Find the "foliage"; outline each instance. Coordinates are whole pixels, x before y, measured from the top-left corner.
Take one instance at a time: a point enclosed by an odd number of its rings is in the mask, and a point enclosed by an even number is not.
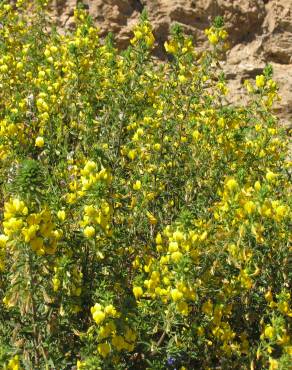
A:
[[[57,31],[47,14],[45,1],[19,1],[13,6],[2,0],[0,7],[0,164],[1,168],[0,241],[0,365],[5,369],[122,369],[287,369],[291,360],[290,323],[289,221],[291,216],[289,201],[289,163],[287,159],[287,141],[271,108],[278,93],[270,65],[252,82],[244,82],[250,98],[246,104],[233,105],[228,102],[228,89],[219,61],[226,48],[227,36],[222,19],[217,18],[206,33],[210,43],[209,51],[197,52],[191,38],[184,35],[179,26],[175,26],[165,48],[170,55],[169,62],[159,63],[150,55],[155,43],[151,26],[144,12],[128,48],[121,52],[116,49],[112,34],[103,41],[89,16],[81,8],[75,11],[76,30],[64,34]]]

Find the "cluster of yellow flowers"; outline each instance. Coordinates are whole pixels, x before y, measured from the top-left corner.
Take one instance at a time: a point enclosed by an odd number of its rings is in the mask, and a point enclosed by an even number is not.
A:
[[[221,29],[213,26],[210,28],[205,30],[205,33],[208,37],[208,39],[212,45],[217,45],[221,40],[225,41],[227,39],[228,35],[226,31],[227,30]]]
[[[1,239],[6,242],[10,241],[9,245],[13,252],[14,245],[22,241],[30,245],[33,251],[39,255],[55,253],[58,241],[62,235],[62,231],[55,228],[50,211],[46,208],[38,213],[30,213],[27,207],[23,201],[17,198],[11,198],[4,206],[4,218],[3,225],[4,235],[1,235]]]
[[[172,232],[168,226],[164,231],[163,235],[168,241],[164,243],[160,232],[156,237],[156,250],[160,253],[159,266],[156,267],[153,259],[143,266],[135,261],[135,267],[142,271],[149,273],[149,279],[145,279],[143,284],[146,289],[144,294],[154,299],[158,297],[166,304],[171,301],[176,302],[176,307],[178,311],[184,315],[188,315],[189,309],[186,301],[196,301],[195,287],[189,282],[185,283],[176,273],[176,266],[188,255],[194,262],[198,257],[198,250],[196,246],[196,241],[205,241],[207,233],[198,234],[192,231],[185,234],[179,230]],[[143,288],[136,285],[132,290],[137,300],[143,295]]]
[[[19,370],[21,369],[19,360],[19,356],[17,355],[16,355],[11,359],[10,359],[7,365],[7,366],[4,367],[4,369],[11,370]]]
[[[69,291],[69,295],[73,295],[78,297],[81,295],[82,289],[82,280],[83,276],[82,272],[79,271],[75,265],[70,273],[70,278],[71,278],[69,287],[63,284],[62,285],[62,289],[67,288]],[[62,282],[62,279],[61,281],[63,271],[60,267],[56,267],[54,268],[55,274],[52,280],[53,285],[53,289],[55,292],[59,290]]]
[[[6,369],[36,368],[121,369],[272,369],[286,370],[291,362],[291,306],[289,253],[291,209],[289,174],[291,163],[287,154],[288,142],[273,110],[273,102],[278,99],[276,82],[272,78],[272,69],[269,65],[252,81],[244,82],[248,99],[244,105],[232,105],[227,101],[228,85],[219,62],[228,45],[228,36],[220,17],[205,31],[211,47],[203,52],[196,50],[192,37],[185,35],[177,24],[163,46],[170,59],[163,63],[150,56],[155,44],[152,27],[144,12],[126,51],[117,50],[112,34],[100,40],[99,30],[85,11],[79,7],[74,13],[74,30],[58,32],[48,15],[46,1],[19,0],[11,4],[6,1],[0,2],[0,335],[0,367]]]
[[[93,225],[99,225],[102,229],[107,235],[112,235],[111,228],[111,224],[110,222],[112,213],[110,204],[108,204],[105,200],[101,200],[100,208],[98,209],[92,205],[86,205],[84,208],[84,216],[81,222],[80,221],[80,226],[84,228],[83,233],[87,238],[91,238],[97,233]]]
[[[73,204],[80,198],[85,195],[86,192],[95,184],[100,181],[106,182],[108,185],[111,181],[111,176],[109,171],[103,168],[99,171],[97,169],[97,165],[94,161],[88,160],[82,169],[79,169],[77,165],[70,166],[69,172],[72,178],[69,184],[70,193],[66,193],[66,200],[69,204]]]
[[[137,43],[141,42],[145,43],[146,46],[149,50],[153,47],[155,40],[154,36],[152,32],[152,28],[151,24],[147,21],[146,21],[141,24],[137,25],[133,31],[134,35],[134,36],[130,41],[132,45],[139,44]]]
[[[137,335],[128,325],[124,325],[124,335],[118,335],[118,328],[113,319],[115,318],[119,318],[121,315],[115,308],[112,304],[107,305],[103,308],[100,304],[96,303],[92,308],[91,306],[91,312],[93,319],[98,326],[99,324],[99,329],[97,334],[97,338],[99,342],[97,348],[98,352],[101,356],[105,358],[110,354],[112,350],[121,351],[126,351],[133,352]],[[101,341],[106,340],[105,343]]]

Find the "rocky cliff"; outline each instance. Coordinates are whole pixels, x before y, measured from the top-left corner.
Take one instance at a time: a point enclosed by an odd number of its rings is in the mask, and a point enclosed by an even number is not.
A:
[[[267,62],[273,64],[275,77],[279,84],[282,99],[277,108],[279,116],[284,124],[291,125],[292,117],[292,0],[83,0],[82,3],[88,8],[89,12],[101,29],[101,33],[105,34],[110,31],[115,33],[118,46],[125,47],[128,43],[133,25],[137,22],[140,14],[144,8],[146,8],[154,28],[157,44],[157,54],[163,58],[163,43],[168,37],[170,26],[175,22],[181,24],[185,32],[194,36],[199,49],[206,46],[206,38],[203,30],[208,27],[212,19],[218,15],[223,15],[229,35],[231,48],[224,63],[224,68],[228,76],[233,100],[239,99],[242,92],[241,82],[247,78],[252,78],[259,73]],[[61,27],[74,27],[73,12],[79,0],[53,0],[52,5],[52,13]]]

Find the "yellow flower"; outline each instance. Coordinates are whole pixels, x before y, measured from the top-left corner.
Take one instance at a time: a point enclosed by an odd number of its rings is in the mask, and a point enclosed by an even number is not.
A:
[[[178,77],[179,81],[182,83],[186,82],[187,79],[186,79],[185,75],[181,74],[179,74]]]
[[[8,71],[9,68],[8,67],[6,64],[0,66],[0,71],[4,73]]]
[[[9,360],[7,368],[9,370],[19,370],[20,368],[19,357],[20,356],[16,355],[10,360]]]
[[[217,35],[213,33],[212,33],[208,35],[208,38],[211,44],[215,45],[216,44],[219,42],[219,39]]]
[[[116,317],[117,316],[117,312],[115,308],[112,304],[108,305],[104,308],[105,315],[106,314],[108,316]]]
[[[259,181],[256,181],[254,185],[254,189],[258,191],[261,189],[261,185]]]
[[[265,76],[263,75],[257,75],[256,78],[256,85],[259,89],[260,88],[264,87],[265,83]]]
[[[179,247],[178,248],[178,243],[175,241],[171,241],[169,244],[169,245],[168,249],[170,253],[176,252],[177,251]]]
[[[143,294],[143,289],[139,286],[135,286],[133,289],[133,293],[136,299],[139,299]]]
[[[57,292],[59,290],[61,282],[60,281],[57,277],[55,277],[52,279],[53,287],[54,292]]]
[[[87,175],[94,171],[95,170],[97,166],[95,162],[90,160],[88,160],[85,165],[83,170],[81,172],[82,175]]]
[[[211,301],[209,300],[205,302],[202,306],[202,312],[208,315],[211,315],[213,311],[213,305]]]
[[[135,30],[134,33],[136,39],[138,40],[142,38],[143,37],[143,33],[138,29],[139,30]]]
[[[18,62],[16,66],[16,67],[18,70],[22,70],[24,66],[23,62]]]
[[[269,361],[269,370],[277,370],[278,368],[278,361],[274,359],[270,358]]]
[[[36,147],[40,147],[40,148],[44,146],[44,138],[40,136],[36,138],[35,141],[35,145]]]
[[[273,327],[269,325],[265,327],[264,333],[265,337],[268,337],[266,338],[272,339],[275,333],[275,331]]]
[[[231,178],[226,182],[226,186],[229,191],[233,191],[233,190],[237,189],[238,185],[237,181],[233,178]]]
[[[0,248],[4,248],[5,247],[8,240],[8,237],[6,235],[2,234],[0,234]]]
[[[269,302],[271,302],[273,300],[273,296],[271,290],[268,290],[266,294],[265,295],[265,299]]]
[[[24,241],[28,243],[31,240],[35,238],[36,234],[36,233],[39,229],[39,225],[32,225],[27,228],[23,228],[22,231],[22,233],[24,237]]]
[[[172,42],[169,43],[167,42],[164,43],[164,47],[166,51],[167,52],[173,54],[175,54],[177,49],[175,44]]]
[[[247,214],[251,214],[255,211],[256,207],[256,206],[253,201],[247,201],[244,205],[244,210],[245,210]]]
[[[128,328],[125,334],[125,339],[129,342],[133,342],[135,341],[137,336],[135,332],[132,329]]]
[[[200,132],[198,130],[194,130],[192,134],[194,140],[197,141],[198,140],[200,136]]]
[[[130,150],[128,153],[128,158],[132,160],[134,160],[137,154],[137,152],[133,149],[134,150]]]
[[[117,335],[112,338],[112,345],[119,351],[125,348],[126,342],[125,342],[123,337],[119,335]]]
[[[183,315],[187,316],[189,312],[189,308],[187,303],[185,302],[179,302],[177,305],[177,310]]]
[[[184,240],[184,235],[181,231],[177,230],[173,233],[173,237],[176,241],[180,241]]]
[[[203,336],[205,333],[205,331],[203,327],[199,326],[197,329],[197,332],[198,336]]]
[[[287,314],[289,310],[289,306],[288,302],[284,301],[282,302],[278,302],[278,306],[277,304],[279,311],[280,311],[285,314]]]
[[[138,180],[133,184],[133,189],[136,190],[140,190],[141,188],[141,182],[142,181]]]
[[[177,289],[172,289],[171,292],[171,296],[173,300],[174,301],[178,301],[182,299],[183,295],[184,294]]]
[[[172,262],[173,260],[176,263],[178,263],[181,259],[183,256],[183,254],[181,252],[177,251],[175,253],[174,251],[171,255]]]
[[[66,214],[64,210],[60,210],[57,212],[57,216],[60,221],[64,221],[66,217]]]
[[[286,214],[287,216],[288,211],[288,207],[287,207],[283,205],[279,205],[275,210],[275,217],[277,220],[281,220],[281,219],[285,218]]]
[[[30,244],[32,248],[32,250],[36,252],[40,251],[44,251],[43,247],[44,243],[42,238],[38,237],[35,238],[31,240],[30,239]]]
[[[228,34],[226,30],[220,30],[219,33],[220,38],[223,40],[225,40],[228,36]]]
[[[153,147],[155,149],[153,150],[160,151],[161,149],[161,144],[159,143],[155,143]]]
[[[86,366],[85,362],[81,362],[80,360],[77,360],[76,367],[77,365],[77,370],[85,369],[84,368],[85,364]]]
[[[110,335],[111,331],[109,327],[107,326],[109,325],[104,325],[106,326],[101,326],[99,330],[98,335],[100,339],[104,339],[108,337]]]
[[[98,352],[103,358],[107,357],[111,350],[109,343],[105,342],[106,343],[102,343],[98,344],[97,350],[98,348]]]
[[[100,310],[95,310],[97,311],[94,311],[92,315],[93,319],[96,323],[97,324],[99,325],[103,320],[104,322],[105,316],[106,316],[104,312]]]
[[[162,244],[162,237],[160,233],[158,233],[155,240],[157,242],[155,243],[159,245]]]
[[[278,174],[274,173],[273,172],[269,170],[266,174],[266,177],[267,181],[272,182],[278,177]]]
[[[292,346],[288,345],[290,346],[286,346],[285,348],[285,352],[290,356],[292,356]]]
[[[157,223],[157,219],[156,218],[153,214],[148,211],[147,210],[146,214],[150,223],[153,225],[155,225]]]
[[[96,311],[101,311],[102,310],[102,306],[98,303],[96,303],[93,307],[92,306],[90,310],[92,314]]]
[[[85,237],[90,238],[94,236],[95,234],[95,228],[92,226],[86,226],[83,232],[83,235],[84,233]]]

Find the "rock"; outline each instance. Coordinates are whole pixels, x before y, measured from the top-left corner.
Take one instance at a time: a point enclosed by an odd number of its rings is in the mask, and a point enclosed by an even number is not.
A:
[[[265,37],[265,43],[263,52],[266,59],[271,60],[277,63],[286,64],[292,63],[292,1],[286,0],[280,0],[276,1],[271,1],[266,4],[266,17],[263,24],[263,33]]]
[[[288,65],[285,65],[277,63],[272,63],[274,71],[274,80],[276,80],[278,84],[280,89],[280,93],[281,101],[277,104],[276,109],[278,115],[283,125],[292,128],[292,64]]]
[[[253,78],[260,73],[267,62],[273,62],[275,77],[280,86],[280,92],[283,97],[281,104],[278,108],[278,112],[284,122],[292,119],[292,28],[292,0],[286,0],[84,0],[83,2],[96,23],[100,26],[102,36],[110,31],[115,33],[118,48],[123,48],[128,45],[133,25],[138,21],[141,11],[146,8],[153,26],[158,46],[155,52],[161,58],[165,57],[163,43],[168,37],[171,25],[176,22],[182,26],[185,32],[194,36],[197,48],[202,50],[207,44],[204,29],[208,27],[215,16],[220,15],[224,17],[226,27],[229,33],[229,39],[231,47],[224,65],[224,69],[230,81],[232,99],[239,99],[242,93],[241,82],[247,78]],[[79,0],[54,0],[52,6],[53,15],[61,27],[74,27],[73,12]]]

